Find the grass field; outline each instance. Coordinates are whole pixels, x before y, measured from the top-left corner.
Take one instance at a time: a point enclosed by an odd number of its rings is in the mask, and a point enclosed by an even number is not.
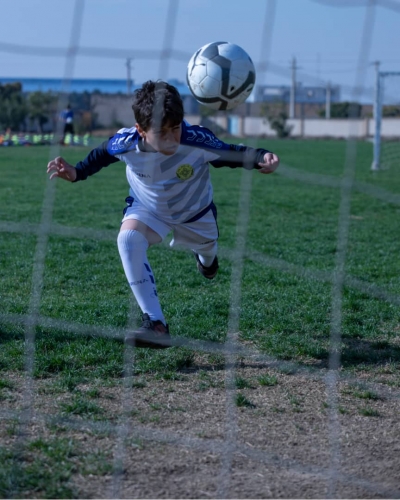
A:
[[[342,251],[345,272],[341,309],[340,347],[341,375],[376,384],[397,394],[400,387],[400,168],[371,172],[372,147],[369,143],[355,142],[356,156],[346,160],[353,152],[345,141],[258,140],[257,146],[267,147],[280,155],[283,164],[275,174],[267,176],[228,169],[211,170],[220,231],[220,271],[217,279],[208,283],[197,271],[192,255],[160,245],[149,249],[149,259],[156,277],[158,293],[173,337],[193,339],[192,346],[175,347],[159,353],[145,349],[134,352],[133,386],[143,397],[143,406],[130,411],[130,416],[142,425],[161,426],[163,405],[156,394],[178,392],[184,386],[205,398],[215,390],[223,391],[225,359],[221,348],[227,337],[232,296],[231,279],[237,241],[237,222],[245,209],[249,214],[240,293],[239,345],[268,359],[290,363],[260,365],[258,370],[240,372],[240,363],[246,364],[245,354],[239,353],[235,400],[238,411],[261,412],[262,391],[271,390],[298,368],[320,373],[328,367],[331,339],[333,271],[337,268],[339,228],[348,227],[348,242]],[[4,426],[0,439],[0,497],[67,497],[104,496],[97,490],[86,490],[81,477],[115,478],[115,449],[95,444],[89,451],[59,423],[48,423],[22,440],[18,412],[24,406],[23,373],[27,360],[24,334],[32,301],[32,290],[40,294],[40,306],[35,321],[34,385],[35,401],[48,401],[39,413],[92,422],[118,422],[123,408],[120,398],[110,406],[117,391],[123,391],[124,349],[120,332],[139,318],[119,260],[116,239],[127,190],[124,164],[117,163],[77,185],[58,180],[45,249],[43,280],[37,288],[32,280],[44,199],[49,148],[40,146],[28,148],[0,148],[0,276],[0,396]],[[353,383],[344,389],[340,412],[379,418],[379,393]],[[343,172],[356,161],[349,215],[342,212]],[[240,205],[242,181],[245,174],[252,176],[249,207]],[[89,150],[69,147],[60,153],[72,164],[84,157]],[[287,390],[288,412],[299,410],[306,401]],[[196,341],[215,342],[217,349],[196,349]],[[170,412],[175,416],[189,410],[176,404]],[[142,496],[157,497],[157,490],[142,490]],[[138,437],[131,446],[140,450],[143,444]],[[275,419],[283,408],[275,403]],[[167,496],[176,490],[168,490],[158,496]]]

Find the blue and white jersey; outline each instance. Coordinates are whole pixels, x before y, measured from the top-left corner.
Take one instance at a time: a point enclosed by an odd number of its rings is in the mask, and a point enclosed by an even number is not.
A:
[[[108,141],[107,150],[110,154],[125,162],[127,179],[130,186],[130,195],[158,217],[169,223],[176,223],[183,222],[191,218],[211,203],[213,196],[212,186],[210,181],[209,162],[219,157],[215,150],[222,148],[223,144],[215,139],[210,133],[201,131],[194,132],[191,128],[183,126],[181,144],[175,153],[170,157],[158,152],[145,152],[140,150],[139,143],[140,137],[135,128],[119,130],[117,134]],[[209,149],[193,147],[190,143],[194,141],[208,142]]]
[[[188,221],[210,205],[213,199],[213,190],[210,180],[209,163],[218,168],[222,166],[253,168],[259,168],[257,163],[261,161],[266,151],[225,143],[220,140],[209,130],[200,126],[192,126],[183,121],[180,145],[173,155],[168,156],[158,152],[143,151],[141,137],[135,128],[123,128],[107,141],[91,152],[85,160],[77,164],[77,180],[83,180],[102,168],[120,160],[126,163],[126,174],[130,189],[131,196],[157,217],[170,224]]]

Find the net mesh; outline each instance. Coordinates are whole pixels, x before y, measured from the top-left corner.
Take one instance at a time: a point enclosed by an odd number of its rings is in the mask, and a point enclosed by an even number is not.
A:
[[[390,73],[382,79],[382,103],[381,114],[382,118],[381,131],[380,168],[385,169],[398,168],[399,162],[400,147],[396,133],[395,126],[400,117],[400,74],[390,74]]]
[[[134,384],[135,352],[130,346],[125,347],[123,363],[123,389],[120,404],[123,416],[116,422],[97,422],[34,411],[36,384],[34,375],[35,355],[35,333],[37,327],[53,328],[78,335],[122,339],[135,322],[138,307],[132,302],[126,328],[92,326],[41,316],[40,311],[46,259],[49,249],[49,237],[56,234],[100,241],[114,241],[114,231],[82,230],[54,225],[53,220],[57,183],[47,182],[43,198],[41,221],[37,224],[0,221],[0,229],[3,233],[32,234],[37,238],[32,271],[32,284],[28,314],[1,313],[0,318],[17,326],[22,325],[25,338],[25,384],[21,411],[0,410],[1,419],[15,418],[18,422],[18,438],[13,445],[15,462],[28,444],[32,429],[38,422],[91,432],[107,433],[113,441],[113,459],[112,478],[106,493],[107,497],[120,498],[124,496],[124,480],[126,473],[128,449],[127,438],[134,438],[153,443],[157,460],[157,445],[162,444],[186,448],[196,453],[208,452],[220,457],[216,496],[224,499],[231,495],[230,489],[234,459],[239,455],[266,467],[277,467],[291,474],[310,475],[327,485],[327,498],[336,497],[341,484],[358,486],[372,495],[399,497],[400,492],[342,467],[340,413],[338,398],[338,380],[360,381],[350,374],[341,375],[340,345],[343,320],[342,309],[344,286],[348,285],[371,297],[376,297],[398,307],[400,298],[377,284],[370,284],[345,275],[345,266],[349,243],[352,192],[362,193],[400,205],[400,198],[381,189],[355,181],[355,167],[357,160],[357,143],[351,136],[347,143],[343,174],[340,181],[326,176],[302,172],[287,165],[280,166],[279,175],[312,186],[330,186],[340,190],[340,203],[337,224],[336,258],[333,272],[313,270],[266,256],[261,253],[246,251],[246,244],[252,193],[251,174],[244,170],[241,179],[239,208],[234,247],[230,250],[222,249],[222,255],[231,261],[230,296],[228,329],[224,344],[173,336],[173,344],[200,352],[223,355],[224,359],[226,400],[224,431],[224,439],[204,439],[183,433],[167,431],[160,426],[150,429],[145,426],[132,425],[131,416],[135,408],[135,389]],[[245,257],[291,276],[299,276],[332,286],[330,328],[329,369],[318,373],[304,365],[285,361],[269,356],[239,341],[239,322],[241,311],[241,287]],[[310,380],[318,379],[325,387],[329,411],[329,426],[326,444],[330,457],[329,466],[320,466],[280,455],[280,449],[268,451],[238,440],[238,425],[235,378],[239,359],[246,359],[298,375]],[[65,107],[70,82],[74,75],[74,64],[81,50],[80,41],[83,25],[84,2],[76,0],[74,10],[70,42],[65,58],[64,88],[58,103],[59,112]],[[157,77],[168,79],[170,62],[180,58],[186,59],[186,54],[176,54],[173,49],[177,15],[180,6],[178,0],[170,0],[169,5]],[[366,14],[356,77],[352,90],[355,101],[364,90],[363,84],[370,54],[375,15],[374,4],[365,3]],[[264,5],[264,35],[260,49],[263,61],[258,73],[262,80],[275,70],[279,74],[281,70],[269,64],[269,56],[274,34],[274,20],[278,2],[270,0]],[[399,106],[398,80],[386,78],[384,111]],[[382,164],[389,167],[398,159],[399,145],[385,140],[382,152]],[[19,492],[15,489],[18,477],[11,477],[8,493],[10,497]],[[60,155],[59,146],[55,145],[50,148],[49,160]],[[366,387],[383,393],[384,389],[369,382]],[[398,399],[399,393],[386,391],[384,397]],[[152,491],[154,497],[161,492]],[[250,139],[248,145],[256,145]]]

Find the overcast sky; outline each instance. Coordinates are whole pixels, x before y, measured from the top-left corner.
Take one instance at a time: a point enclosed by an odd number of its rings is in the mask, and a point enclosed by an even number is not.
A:
[[[0,77],[62,77],[66,75],[79,78],[127,78],[127,58],[132,57],[132,76],[137,83],[159,77],[185,80],[186,65],[191,54],[203,45],[213,41],[230,41],[243,47],[256,63],[268,61],[266,72],[259,67],[257,83],[290,85],[291,73],[289,67],[294,56],[298,62],[297,79],[305,85],[330,82],[341,85],[348,95],[357,84],[372,89],[374,82],[374,61],[381,60],[381,69],[387,71],[400,71],[400,0],[376,0],[375,8],[365,8],[372,0],[70,0],[0,0]],[[66,63],[65,50],[71,46],[71,37],[80,50],[75,58]],[[163,47],[175,50],[176,60],[165,58],[160,62],[158,56]],[[177,7],[172,14],[171,6]],[[77,1],[83,4],[81,9]]]

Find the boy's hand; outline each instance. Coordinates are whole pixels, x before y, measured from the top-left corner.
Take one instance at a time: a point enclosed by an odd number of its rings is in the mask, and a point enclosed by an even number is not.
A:
[[[279,157],[273,153],[266,153],[264,156],[263,162],[258,163],[258,164],[261,168],[258,172],[265,174],[269,174],[275,171],[279,164]]]
[[[69,164],[61,157],[58,157],[48,163],[47,169],[47,173],[54,172],[50,176],[50,180],[55,177],[59,177],[63,179],[71,182],[75,181],[77,175],[75,167]]]

